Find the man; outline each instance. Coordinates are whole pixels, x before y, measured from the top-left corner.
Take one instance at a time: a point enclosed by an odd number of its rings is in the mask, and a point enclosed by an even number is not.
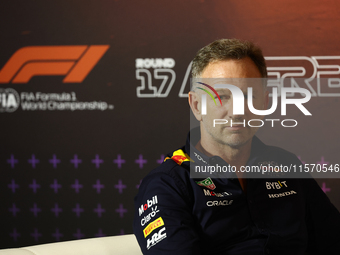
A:
[[[269,175],[264,178],[249,178],[240,170],[245,166],[258,166],[268,161],[274,166],[292,164],[297,166],[301,164],[295,155],[279,148],[265,145],[254,135],[258,128],[245,124],[252,119],[260,120],[264,117],[255,115],[245,106],[244,115],[234,113],[234,94],[229,90],[218,85],[227,81],[233,81],[233,85],[240,89],[246,97],[251,96],[253,107],[258,110],[266,110],[268,105],[268,94],[262,81],[267,75],[265,62],[260,49],[251,43],[234,39],[230,40],[225,39],[216,41],[201,49],[194,58],[192,67],[193,87],[189,95],[189,104],[200,126],[191,130],[185,146],[169,154],[163,163],[144,178],[135,199],[135,208],[134,231],[140,246],[144,254],[321,254],[340,254],[340,217],[339,213],[313,179],[299,179],[289,178],[283,173]],[[198,169],[212,169],[211,166],[230,167],[228,173],[209,175],[205,174],[201,175],[196,173]],[[207,89],[216,92],[215,98],[203,97]],[[213,125],[216,119],[225,120],[225,125]],[[252,95],[248,94],[248,87],[252,87]]]

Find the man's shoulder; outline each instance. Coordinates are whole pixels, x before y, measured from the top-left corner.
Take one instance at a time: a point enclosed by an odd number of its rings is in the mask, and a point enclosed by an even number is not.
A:
[[[144,198],[149,197],[153,194],[156,194],[160,196],[166,196],[166,197],[170,194],[181,194],[182,198],[189,202],[193,200],[190,194],[192,194],[192,189],[193,181],[190,177],[190,158],[186,153],[184,147],[182,147],[170,153],[165,157],[164,162],[154,169],[147,174],[143,179],[139,187],[139,191],[135,199],[138,201],[142,201]]]
[[[171,178],[178,182],[184,182],[190,178],[190,157],[186,152],[184,146],[177,149],[167,154],[163,162],[159,166],[152,170],[144,177],[143,182],[164,181],[167,179]]]
[[[190,158],[188,154],[186,153],[184,145],[183,147],[177,149],[166,155],[162,163],[157,167],[151,171],[148,175],[154,175],[152,174],[162,173],[169,174],[173,172],[180,171],[184,171],[189,169],[188,166],[190,165],[186,164],[190,162]]]
[[[264,158],[268,160],[278,161],[282,163],[294,163],[299,164],[301,163],[298,157],[293,153],[289,151],[278,146],[269,145],[265,145],[261,142],[264,146],[263,147],[261,146],[262,151],[261,155],[263,159]]]
[[[266,151],[269,153],[282,155],[285,156],[291,157],[295,157],[297,156],[293,153],[287,150],[280,147],[271,145],[267,145]]]

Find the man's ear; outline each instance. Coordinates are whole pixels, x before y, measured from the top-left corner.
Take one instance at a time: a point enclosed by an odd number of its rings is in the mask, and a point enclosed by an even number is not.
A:
[[[190,91],[188,95],[188,98],[189,104],[193,113],[198,121],[200,121],[202,120],[201,109],[201,99],[199,94],[195,92],[191,91]]]

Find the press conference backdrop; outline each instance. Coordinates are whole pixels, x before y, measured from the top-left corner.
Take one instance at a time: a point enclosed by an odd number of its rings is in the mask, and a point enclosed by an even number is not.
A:
[[[132,233],[133,199],[144,176],[163,161],[165,155],[184,144],[189,127],[189,110],[187,98],[190,82],[189,78],[190,62],[198,49],[218,38],[236,38],[252,40],[262,47],[267,60],[268,69],[274,77],[316,77],[333,79],[329,84],[321,87],[305,86],[312,94],[312,99],[305,105],[313,116],[294,128],[263,129],[258,136],[268,144],[279,146],[295,153],[305,163],[339,165],[339,126],[340,68],[339,36],[340,22],[338,13],[339,1],[287,1],[280,3],[267,0],[223,1],[194,0],[190,1],[74,1],[2,1],[0,11],[1,40],[0,45],[0,131],[1,141],[0,166],[1,221],[0,248],[15,247],[59,241]],[[337,208],[340,208],[339,179],[317,179],[319,184]],[[287,114],[287,118],[300,117]]]

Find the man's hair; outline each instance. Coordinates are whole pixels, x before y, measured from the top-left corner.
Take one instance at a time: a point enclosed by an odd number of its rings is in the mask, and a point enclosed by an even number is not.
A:
[[[220,39],[213,42],[199,50],[193,60],[192,65],[192,78],[199,78],[204,70],[209,64],[214,62],[233,59],[238,60],[248,57],[253,61],[259,70],[262,77],[267,79],[267,72],[265,60],[262,53],[261,49],[253,43],[249,41],[244,41],[236,39]]]

